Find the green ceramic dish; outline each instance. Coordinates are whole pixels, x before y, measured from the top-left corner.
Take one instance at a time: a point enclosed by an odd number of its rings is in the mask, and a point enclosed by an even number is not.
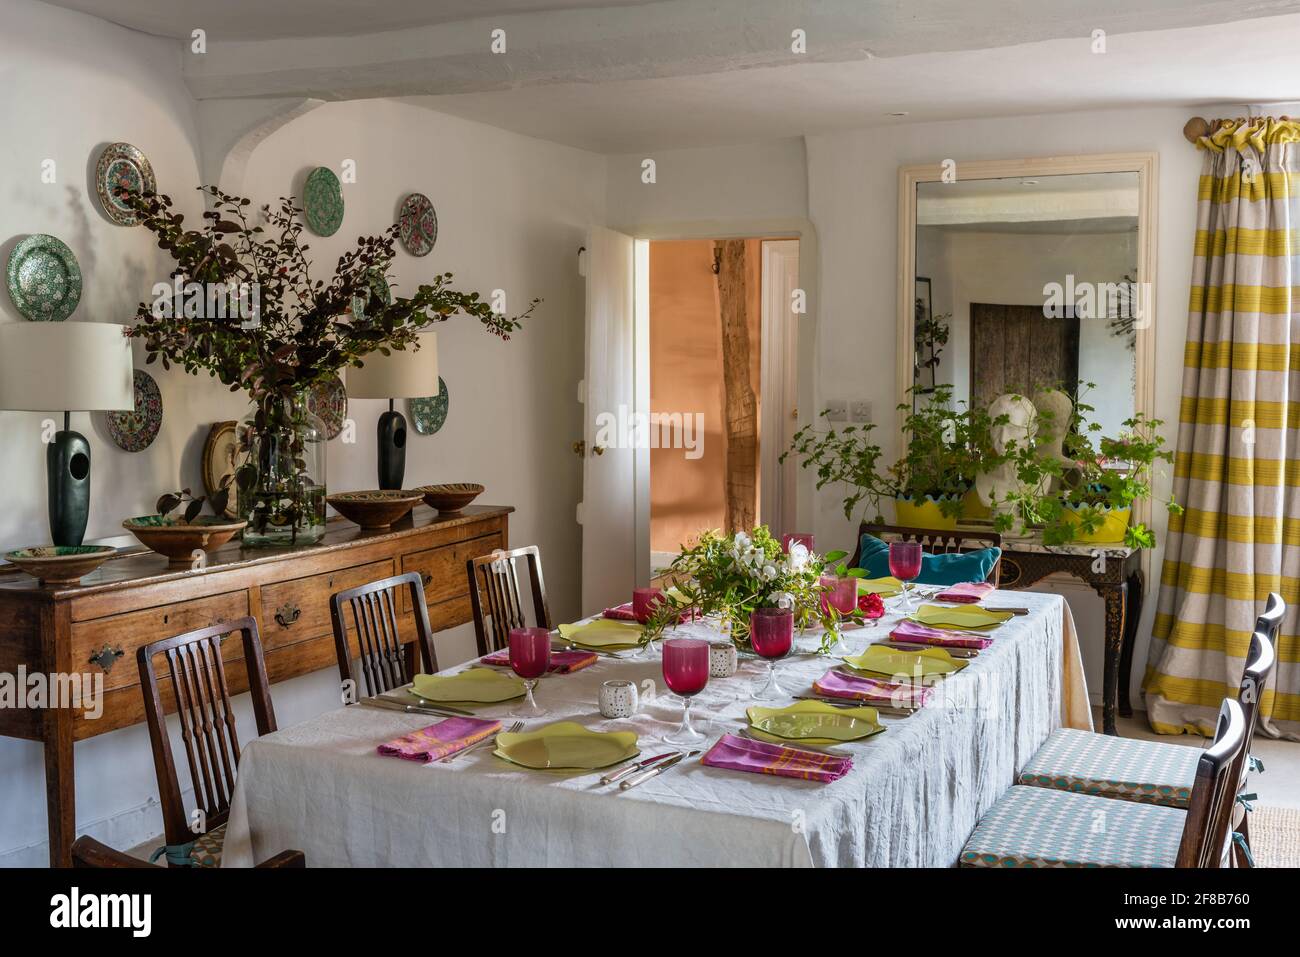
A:
[[[495,754],[506,760],[529,768],[545,770],[596,770],[631,759],[639,754],[637,734],[633,732],[595,732],[575,722],[561,721],[530,732],[502,733],[497,736]]]
[[[882,578],[872,579],[857,579],[857,590],[859,595],[870,594],[879,594],[883,598],[894,597],[902,593],[902,582],[896,578],[887,576]]]
[[[1014,613],[1007,611],[995,611],[972,604],[952,606],[927,605],[923,605],[911,616],[912,620],[929,626],[947,629],[965,629],[988,630],[995,628],[1014,617]]]
[[[867,738],[886,729],[878,720],[878,711],[871,707],[840,708],[818,701],[801,701],[791,705],[779,708],[754,706],[747,710],[751,730],[759,732],[765,740],[796,741],[819,746],[827,746]]]
[[[17,567],[40,580],[45,585],[75,584],[114,554],[117,550],[111,546],[82,545],[78,546],[55,546],[51,545],[22,548],[5,553],[4,558]]]
[[[308,176],[304,186],[303,200],[304,218],[308,227],[317,235],[329,236],[337,232],[343,221],[345,204],[339,179],[331,169],[322,166],[314,169]]]
[[[502,702],[520,697],[526,693],[523,681],[516,676],[488,668],[472,668],[454,675],[433,675],[419,674],[414,677],[410,693],[427,700],[451,704],[463,702],[482,704]]]
[[[869,645],[861,654],[847,657],[843,659],[852,669],[872,674],[890,676],[901,674],[911,676],[947,675],[961,670],[969,664],[969,660],[955,659],[942,648],[929,648],[922,651],[912,651],[893,649],[883,645]]]
[[[75,309],[82,294],[82,276],[76,257],[65,243],[52,235],[34,234],[19,242],[10,254],[7,267],[7,287],[11,300],[22,315],[31,321],[64,321]]]
[[[563,639],[580,647],[604,650],[612,650],[632,648],[639,646],[643,629],[640,624],[629,622],[605,619],[597,619],[584,624],[561,624],[558,629]]]

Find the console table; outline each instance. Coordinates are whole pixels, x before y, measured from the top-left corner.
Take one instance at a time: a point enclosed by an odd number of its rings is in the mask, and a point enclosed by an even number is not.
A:
[[[145,719],[135,650],[148,642],[251,614],[259,623],[269,679],[275,682],[337,665],[327,598],[336,591],[410,570],[422,573],[431,626],[437,631],[472,620],[466,561],[508,545],[508,507],[472,506],[455,515],[443,515],[423,506],[392,528],[371,532],[339,518],[331,520],[320,543],[299,547],[245,548],[237,541],[211,554],[205,569],[170,568],[166,558],[149,550],[132,549],[106,563],[75,586],[45,586],[23,573],[0,574],[0,673],[103,675],[102,713],[96,720],[75,707],[0,708],[0,735],[43,742],[51,865],[68,866],[75,828],[74,742],[138,723]],[[248,689],[240,641],[224,644],[223,659],[233,694]],[[404,591],[402,638],[413,641],[414,629]]]

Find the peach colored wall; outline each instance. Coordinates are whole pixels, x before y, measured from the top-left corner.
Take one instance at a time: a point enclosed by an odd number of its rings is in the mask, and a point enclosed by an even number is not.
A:
[[[657,241],[650,243],[650,326],[651,412],[704,415],[703,456],[688,460],[683,449],[653,449],[651,453],[651,550],[657,552],[673,552],[703,529],[723,527],[725,520],[725,455],[721,339],[712,239],[683,241]],[[761,240],[746,240],[747,285],[751,348],[751,382],[757,396],[760,372],[761,288]]]

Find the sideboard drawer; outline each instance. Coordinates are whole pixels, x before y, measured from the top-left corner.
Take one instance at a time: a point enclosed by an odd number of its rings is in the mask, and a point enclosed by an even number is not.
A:
[[[248,593],[242,590],[71,624],[72,665],[74,669],[94,674],[103,669],[105,690],[139,684],[139,675],[136,654],[138,648],[148,643],[249,615]]]
[[[266,651],[332,632],[329,605],[330,598],[336,592],[391,576],[393,572],[393,560],[385,560],[260,587],[262,644]]]
[[[468,561],[504,547],[503,536],[494,534],[408,554],[402,557],[402,572],[416,571],[421,574],[426,601],[430,605],[469,593],[469,585],[466,567]],[[402,611],[409,610],[406,591],[402,591]]]

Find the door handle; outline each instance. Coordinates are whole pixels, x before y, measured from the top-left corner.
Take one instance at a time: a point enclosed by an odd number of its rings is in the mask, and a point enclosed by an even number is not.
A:
[[[594,445],[592,449],[592,453],[598,456],[603,455],[604,451],[606,450],[605,447],[598,445]]]
[[[586,445],[585,440],[574,441],[572,448],[574,454],[580,457],[584,456],[586,452]]]

